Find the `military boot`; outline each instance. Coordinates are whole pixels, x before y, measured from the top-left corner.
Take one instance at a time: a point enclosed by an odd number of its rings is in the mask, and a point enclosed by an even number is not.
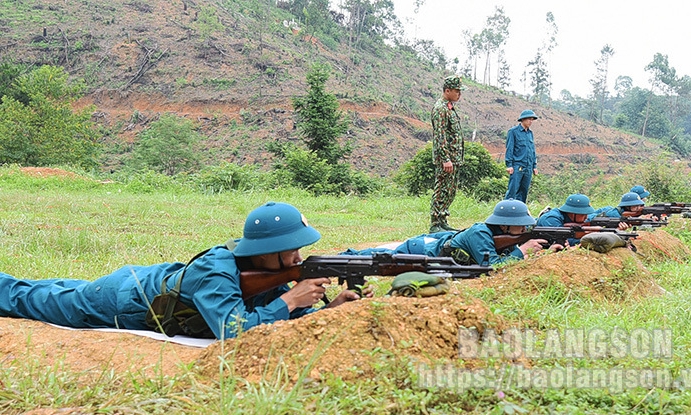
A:
[[[447,223],[444,223],[440,225],[443,230],[446,231],[452,231],[456,232],[460,230],[452,227]]]
[[[430,228],[429,233],[432,234],[440,232],[444,232],[445,230],[441,225],[437,224],[430,226]]]

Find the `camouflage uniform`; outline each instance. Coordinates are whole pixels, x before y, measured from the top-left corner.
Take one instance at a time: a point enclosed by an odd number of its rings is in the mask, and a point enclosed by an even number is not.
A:
[[[447,220],[450,207],[455,198],[460,170],[460,166],[463,162],[464,142],[461,132],[460,118],[454,107],[452,102],[446,100],[442,97],[435,104],[432,110],[431,117],[433,132],[433,161],[435,168],[435,179],[434,192],[431,203],[431,230],[439,226],[443,230],[450,230]],[[444,79],[444,89],[462,89],[460,76],[451,76]],[[451,161],[453,165],[453,173],[448,173],[443,170],[443,162]]]

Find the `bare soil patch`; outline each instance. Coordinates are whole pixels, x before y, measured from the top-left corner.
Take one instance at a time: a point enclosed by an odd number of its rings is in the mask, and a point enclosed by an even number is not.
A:
[[[40,177],[64,177],[71,178],[80,177],[75,173],[56,168],[38,167],[23,167],[19,170],[24,174],[29,176]]]
[[[9,365],[26,365],[41,368],[61,368],[61,371],[69,371],[80,374],[86,382],[92,381],[111,369],[118,373],[141,373],[148,377],[162,375],[173,376],[186,370],[180,365],[195,361],[201,353],[202,349],[159,341],[127,333],[116,333],[86,330],[67,330],[40,322],[13,318],[0,318],[0,362],[5,368]]]

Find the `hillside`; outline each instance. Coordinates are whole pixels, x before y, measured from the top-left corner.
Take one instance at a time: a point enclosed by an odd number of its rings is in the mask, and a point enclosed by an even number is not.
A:
[[[334,70],[327,89],[335,93],[353,125],[346,138],[353,142],[352,165],[383,177],[404,163],[432,137],[426,114],[439,94],[443,71],[413,56],[409,50],[374,44],[356,51],[330,37],[315,37],[298,28],[283,25],[294,17],[284,9],[272,7],[269,14],[250,0],[164,2],[156,0],[58,2],[51,0],[29,0],[0,4],[0,54],[22,63],[63,65],[75,79],[85,79],[89,92],[77,105],[94,105],[93,119],[107,128],[103,139],[108,149],[103,169],[116,169],[136,138],[136,134],[162,113],[171,112],[194,120],[206,137],[207,162],[227,161],[268,165],[269,154],[264,147],[269,140],[297,140],[290,97],[305,93],[305,74],[313,62],[328,62]],[[604,171],[617,170],[622,164],[644,160],[659,151],[657,146],[632,136],[587,122],[577,117],[541,107],[493,89],[471,84],[459,105],[467,118],[469,140],[472,135],[499,159],[503,152],[504,132],[514,124],[516,117],[524,108],[533,108],[542,118],[534,124],[541,171],[550,173],[570,164],[588,164]]]

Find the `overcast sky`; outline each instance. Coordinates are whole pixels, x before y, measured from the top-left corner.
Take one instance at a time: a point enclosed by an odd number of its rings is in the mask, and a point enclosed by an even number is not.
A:
[[[691,0],[664,0],[639,2],[628,0],[583,0],[577,1],[531,0],[527,1],[507,0],[502,1],[484,0],[427,0],[415,15],[413,0],[394,0],[396,15],[403,24],[409,37],[432,40],[443,48],[449,60],[458,57],[462,66],[467,57],[462,36],[464,29],[478,34],[497,6],[503,6],[504,14],[511,19],[508,41],[505,48],[511,71],[512,90],[525,94],[530,87],[520,84],[520,78],[528,62],[535,56],[536,48],[546,41],[546,13],[552,11],[558,29],[557,46],[552,53],[549,70],[552,76],[552,96],[557,99],[561,90],[565,89],[584,98],[590,93],[589,81],[595,75],[595,63],[604,45],[609,44],[615,52],[610,60],[608,88],[612,93],[616,76],[624,75],[632,78],[634,86],[649,88],[649,76],[644,68],[658,52],[668,56],[670,66],[676,69],[678,76],[691,75]],[[481,81],[482,67],[477,73]]]

